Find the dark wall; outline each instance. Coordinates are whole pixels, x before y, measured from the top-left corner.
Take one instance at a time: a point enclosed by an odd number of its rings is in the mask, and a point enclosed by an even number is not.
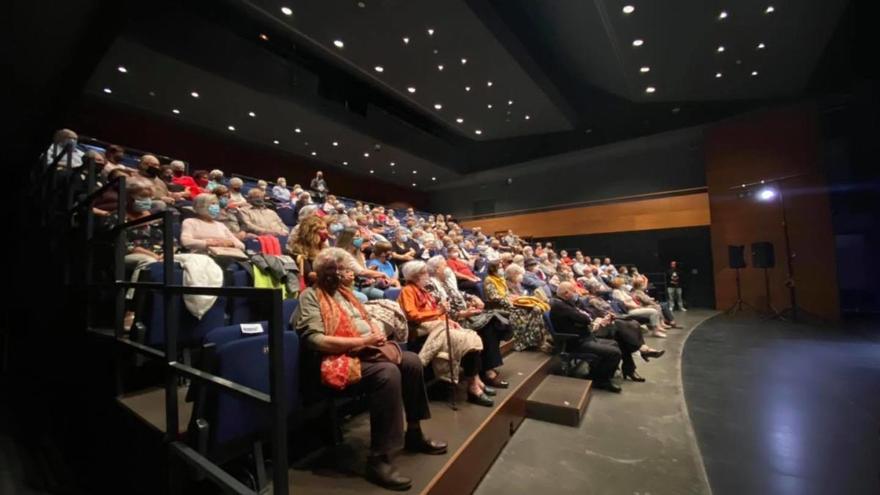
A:
[[[709,226],[688,228],[668,229],[631,232],[543,238],[539,240],[553,242],[557,250],[566,248],[572,256],[575,250],[580,249],[586,256],[610,256],[615,265],[636,265],[642,273],[660,272],[665,271],[670,260],[676,260],[686,273],[684,296],[686,304],[696,307],[715,307],[712,253]]]
[[[482,214],[508,212],[642,194],[706,186],[705,178],[701,128],[678,131],[545,158],[514,166],[471,175],[456,185],[433,191],[431,195],[431,207],[433,211],[449,211],[460,217]]]
[[[85,135],[126,146],[150,151],[190,162],[195,169],[221,169],[229,175],[235,173],[272,180],[280,176],[286,177],[289,184],[299,183],[306,187],[317,170],[323,170],[332,193],[383,204],[404,204],[423,209],[428,204],[426,195],[417,191],[327,166],[303,157],[266,148],[225,136],[218,135],[207,130],[182,124],[172,119],[151,114],[132,108],[113,105],[85,95],[64,125]]]

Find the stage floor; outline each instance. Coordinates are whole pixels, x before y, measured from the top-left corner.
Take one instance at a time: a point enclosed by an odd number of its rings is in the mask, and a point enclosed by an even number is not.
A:
[[[709,310],[693,310],[675,314],[685,329],[670,331],[668,339],[647,338],[648,345],[668,351],[664,357],[647,363],[637,358],[638,372],[648,380],[644,383],[615,380],[625,390],[619,395],[593,389],[585,417],[577,428],[526,419],[485,477],[475,493],[479,495],[506,495],[522,493],[550,493],[554,495],[629,494],[677,495],[710,493],[684,402],[680,374],[681,351],[687,336],[698,323],[717,313]]]
[[[817,494],[875,495],[880,493],[880,442],[877,437],[880,424],[880,340],[876,328],[872,335],[860,335],[848,324],[842,328],[825,328],[749,318],[716,317],[702,325],[687,342],[683,365],[686,397],[714,495],[765,494]]]

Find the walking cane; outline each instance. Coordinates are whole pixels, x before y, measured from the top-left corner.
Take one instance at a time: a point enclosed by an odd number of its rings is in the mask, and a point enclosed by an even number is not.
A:
[[[448,311],[444,311],[445,321],[445,328],[447,343],[450,380],[450,401],[449,405],[452,410],[457,411],[456,398],[455,399],[456,391],[456,384],[453,372],[454,366],[453,361],[453,350],[449,324],[449,316]]]

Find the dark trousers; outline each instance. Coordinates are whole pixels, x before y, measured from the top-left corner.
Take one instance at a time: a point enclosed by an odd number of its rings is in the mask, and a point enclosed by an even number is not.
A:
[[[495,369],[503,364],[503,360],[500,348],[500,337],[506,330],[503,324],[499,322],[497,318],[494,318],[482,328],[476,330],[482,341],[483,345],[483,349],[481,352],[481,359],[483,371]]]
[[[462,279],[458,279],[457,282],[458,288],[462,291],[478,297],[481,297],[480,291],[478,285],[480,283]]]
[[[640,326],[637,322],[630,320],[615,320],[610,324],[602,328],[596,335],[600,337],[612,339],[617,343],[621,353],[622,371],[625,375],[635,371],[636,367],[632,354],[640,349],[644,342],[644,338],[642,334]]]
[[[481,366],[481,353],[475,351],[462,355],[461,364],[464,377],[469,378],[476,376],[480,372]]]
[[[589,360],[590,366],[590,378],[600,383],[610,381],[616,372],[621,360],[621,351],[616,342],[612,340],[589,337],[581,340],[578,345],[577,349],[573,352],[592,355]]]
[[[404,410],[407,423],[431,418],[423,375],[423,367],[417,354],[410,352],[402,352],[402,363],[398,365],[388,362],[361,362],[362,379],[360,384],[370,396],[370,414],[371,440],[370,455],[387,455],[403,445],[404,431]],[[404,405],[401,409],[401,398]]]

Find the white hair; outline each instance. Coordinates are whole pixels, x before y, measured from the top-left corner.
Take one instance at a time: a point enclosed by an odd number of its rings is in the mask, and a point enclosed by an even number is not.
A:
[[[523,267],[515,263],[511,263],[513,264],[508,265],[505,271],[505,278],[509,280],[513,280],[518,276],[524,274],[524,270]]]
[[[441,255],[437,255],[432,257],[426,262],[427,268],[430,273],[436,273],[441,270],[447,266],[445,258]]]
[[[334,247],[329,247],[321,250],[318,254],[313,264],[313,268],[316,272],[322,269],[331,262],[335,262],[338,268],[350,270],[358,272],[358,266],[353,256],[343,249]]]
[[[193,210],[197,213],[203,215],[207,215],[208,207],[212,204],[218,203],[219,201],[216,195],[209,193],[205,193],[197,195],[193,202]]]
[[[236,187],[240,187],[243,186],[243,181],[242,179],[237,177],[233,177],[230,181],[230,186]]]
[[[209,177],[212,179],[217,178],[222,178],[224,175],[223,171],[218,169],[214,169],[209,173]]]
[[[409,282],[415,281],[415,280],[421,272],[427,271],[427,266],[425,262],[417,260],[406,262],[402,267],[402,274],[405,280]]]

